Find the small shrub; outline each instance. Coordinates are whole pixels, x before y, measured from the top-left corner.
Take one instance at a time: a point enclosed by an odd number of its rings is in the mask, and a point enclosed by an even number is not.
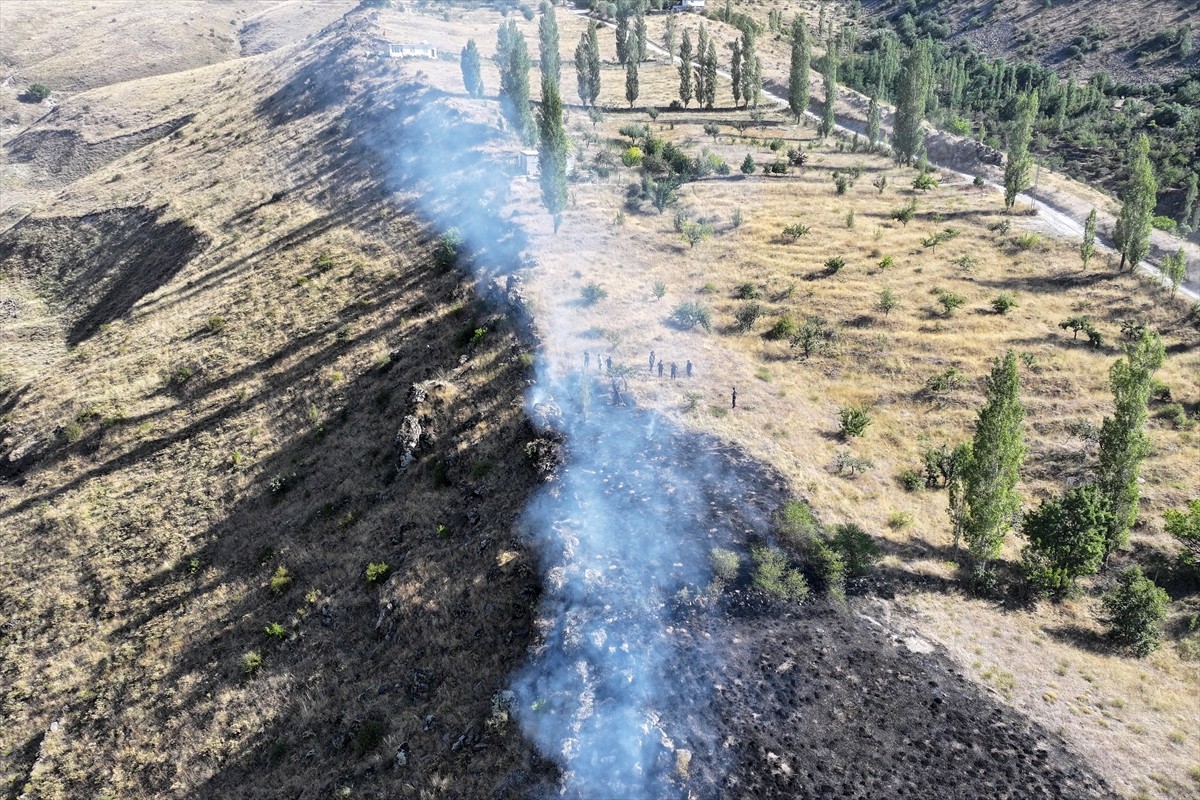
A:
[[[284,639],[287,635],[286,629],[280,623],[271,623],[264,627],[264,633],[269,637],[277,639]]]
[[[761,291],[757,285],[747,282],[739,285],[735,290],[735,298],[743,300],[756,300],[761,298]]]
[[[226,326],[226,322],[225,318],[219,315],[214,315],[208,319],[205,325],[206,331],[212,334],[217,334],[223,331]]]
[[[740,169],[743,175],[750,175],[754,173],[756,169],[756,165],[751,155],[747,153],[744,160],[741,164]]]
[[[1165,616],[1169,596],[1151,580],[1144,576],[1140,567],[1133,566],[1122,572],[1115,587],[1103,596],[1103,604],[1109,618],[1111,638],[1120,646],[1130,649],[1136,656],[1143,657],[1158,648],[1161,633],[1160,624]]]
[[[888,269],[894,266],[895,262],[894,257],[890,255],[885,255],[881,260],[878,265],[880,269]]]
[[[718,289],[716,285],[710,281],[705,283],[696,293],[709,295],[718,293]]]
[[[672,313],[671,319],[679,327],[686,330],[692,329],[698,325],[707,332],[711,332],[712,326],[712,310],[704,304],[694,301],[687,301],[676,306]]]
[[[775,526],[780,537],[794,547],[799,547],[805,539],[820,532],[820,524],[809,506],[804,502],[797,500],[792,500],[785,503],[776,515]]]
[[[729,584],[736,580],[740,567],[740,559],[735,552],[720,548],[715,548],[710,551],[709,559],[714,578],[725,584]]]
[[[736,229],[741,227],[744,223],[745,219],[742,209],[737,207],[731,217],[731,226]]]
[[[1014,244],[1019,250],[1026,251],[1030,250],[1038,246],[1041,241],[1041,237],[1036,233],[1029,232],[1018,235],[1014,240]]]
[[[450,228],[439,238],[434,248],[433,256],[435,264],[439,269],[446,271],[454,267],[466,241],[458,228]]]
[[[667,291],[667,285],[663,282],[659,281],[654,284],[653,289],[653,294],[656,299],[662,299],[665,295]]]
[[[642,149],[636,146],[631,146],[622,152],[621,159],[623,164],[627,167],[631,168],[639,166],[642,162],[643,158],[643,154]]]
[[[773,340],[787,340],[795,336],[798,330],[798,325],[794,317],[790,315],[781,315],[776,321],[766,334],[766,338]]]
[[[924,488],[926,483],[924,475],[922,471],[910,468],[902,471],[898,476],[898,480],[904,489],[909,492],[916,492],[920,491]]]
[[[872,536],[860,526],[854,523],[848,523],[835,526],[831,542],[833,546],[841,555],[848,574],[854,576],[864,574],[882,555]]]
[[[373,562],[368,564],[365,573],[366,581],[368,585],[375,585],[384,581],[390,575],[390,565],[384,562]]]
[[[859,473],[863,473],[874,468],[874,463],[865,457],[855,456],[847,449],[841,449],[836,453],[831,465],[838,475],[845,473],[852,477]]]
[[[594,305],[601,300],[605,299],[608,295],[607,291],[599,284],[595,282],[591,282],[580,289],[582,304],[586,306]]]
[[[81,423],[76,420],[70,420],[62,429],[60,434],[63,441],[68,444],[73,444],[79,441],[84,435],[84,429]]]
[[[786,226],[782,230],[782,234],[783,238],[793,243],[797,241],[800,237],[804,236],[810,233],[810,228],[806,225],[798,223]]]
[[[947,317],[953,316],[955,310],[961,307],[965,302],[965,298],[956,293],[944,290],[938,290],[938,301]]]
[[[894,511],[889,516],[887,525],[893,530],[904,530],[911,527],[914,522],[914,517],[910,512],[902,511]]]
[[[757,547],[752,550],[752,556],[755,566],[753,581],[755,587],[772,598],[787,601],[798,601],[804,599],[810,591],[807,582],[799,571],[791,567],[785,554],[777,548]]]
[[[809,316],[797,329],[790,339],[790,345],[800,350],[802,358],[807,359],[814,355],[822,355],[831,353],[838,338],[838,330],[831,326],[821,317]]]
[[[966,377],[961,371],[954,367],[950,367],[945,370],[930,377],[924,385],[925,390],[928,394],[935,395],[960,388],[966,383]]]
[[[905,227],[915,216],[917,205],[915,200],[911,200],[904,206],[891,210],[890,216],[893,220],[900,221]]]
[[[274,594],[279,595],[283,593],[289,589],[293,582],[293,577],[289,572],[286,567],[280,565],[271,578],[269,583],[270,589]]]
[[[1157,411],[1155,416],[1161,419],[1168,421],[1175,429],[1182,430],[1190,430],[1195,427],[1195,422],[1190,419],[1184,406],[1178,403],[1173,403],[1164,406]]]
[[[375,720],[366,720],[355,735],[354,742],[354,749],[357,754],[362,755],[375,749],[384,738],[385,730],[383,723]]]
[[[52,90],[43,84],[37,83],[33,83],[28,86],[23,95],[27,102],[40,102],[51,96]]]
[[[869,410],[866,406],[845,405],[841,407],[838,412],[839,424],[839,435],[844,439],[862,436],[872,420]]]
[[[757,302],[751,301],[742,304],[735,313],[735,328],[740,332],[749,332],[757,321],[766,313],[766,308]]]
[[[913,189],[921,191],[929,191],[938,188],[938,182],[935,176],[930,172],[921,172],[913,182]]]
[[[263,665],[264,660],[261,654],[255,651],[251,651],[244,654],[242,658],[242,669],[244,674],[249,675],[253,675],[260,671]]]
[[[834,256],[827,259],[824,263],[824,265],[828,273],[832,275],[838,273],[844,268],[846,263],[844,258],[840,256]]]
[[[683,223],[681,227],[681,238],[688,243],[694,249],[695,245],[709,238],[715,234],[715,230],[711,225],[690,220]]]

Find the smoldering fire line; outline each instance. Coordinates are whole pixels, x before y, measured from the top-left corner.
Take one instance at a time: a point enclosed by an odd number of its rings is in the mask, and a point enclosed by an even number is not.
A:
[[[549,354],[538,351],[536,384],[530,388],[526,402],[552,408],[565,456],[555,479],[537,495],[523,517],[523,531],[540,552],[545,580],[538,639],[526,668],[514,677],[512,699],[514,715],[537,746],[560,766],[566,796],[628,798],[683,796],[688,771],[707,773],[706,785],[717,786],[723,762],[710,700],[712,684],[673,685],[672,673],[697,671],[676,669],[682,660],[711,658],[703,639],[689,634],[699,604],[687,602],[687,626],[677,617],[680,600],[701,595],[710,583],[708,556],[711,547],[743,540],[748,530],[766,536],[771,503],[755,501],[756,488],[737,479],[724,458],[708,443],[677,430],[651,412],[611,404],[603,385],[554,369]],[[507,177],[482,150],[499,132],[450,107],[438,91],[415,83],[398,87],[387,122],[376,134],[375,150],[388,153],[394,188],[419,198],[422,213],[439,230],[457,229],[464,244],[458,264],[471,268],[486,297],[520,262],[525,238],[499,215],[508,193]],[[538,320],[540,334],[553,341],[560,321],[551,316]],[[455,141],[455,152],[448,159],[444,142]]]

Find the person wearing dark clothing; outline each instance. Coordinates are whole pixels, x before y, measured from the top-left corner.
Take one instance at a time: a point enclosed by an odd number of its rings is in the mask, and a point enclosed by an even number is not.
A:
[[[693,374],[693,364],[689,359],[686,364],[686,377],[691,378]]]
[[[665,362],[659,361],[658,364],[658,375],[661,379],[664,374]]]
[[[586,370],[590,365],[590,352],[585,351],[584,357],[585,365]]]
[[[611,380],[611,387],[614,405],[622,405],[622,399],[619,386],[617,381],[615,378]]]
[[[676,379],[678,371],[677,364],[672,362],[670,366],[670,371],[671,375],[670,376],[672,380]]]
[[[736,410],[737,396],[737,391],[736,387],[732,387],[732,408]]]
[[[649,356],[649,368],[652,373],[653,371],[656,359],[655,351],[651,349]]]
[[[610,374],[612,370],[612,361],[611,356],[607,357],[605,362],[607,371]]]

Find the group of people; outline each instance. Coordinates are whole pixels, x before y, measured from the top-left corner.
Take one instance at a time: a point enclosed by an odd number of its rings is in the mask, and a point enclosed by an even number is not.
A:
[[[656,353],[652,350],[649,355],[649,370],[652,376],[657,365],[658,377],[663,378],[668,368],[666,361],[657,358]],[[597,366],[598,372],[612,374],[613,364],[611,355],[603,358],[597,353]],[[690,359],[685,364],[683,371],[687,378],[693,378],[694,366]],[[669,367],[671,379],[676,379],[679,375],[680,369],[676,362],[670,362]],[[585,350],[584,357],[584,370],[590,370],[591,353]]]
[[[668,366],[666,361],[658,358],[654,350],[650,350],[648,364],[650,375],[654,374],[656,367],[659,378],[664,378]],[[613,364],[611,356],[601,358],[601,354],[597,354],[597,372],[612,374]],[[615,377],[613,383],[614,404],[623,404],[620,387]],[[670,362],[669,367],[671,380],[677,379],[680,370],[676,362]],[[685,362],[684,371],[687,378],[693,378],[694,366],[690,359]],[[590,351],[584,351],[584,371],[590,370],[591,356]],[[731,407],[737,409],[737,390],[734,386],[731,391]]]

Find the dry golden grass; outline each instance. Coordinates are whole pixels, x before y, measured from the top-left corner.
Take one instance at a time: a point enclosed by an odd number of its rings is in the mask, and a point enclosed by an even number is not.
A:
[[[344,788],[387,796],[434,797],[488,791],[529,752],[510,724],[491,729],[492,697],[524,654],[534,581],[531,557],[514,539],[513,522],[534,479],[521,451],[527,434],[519,400],[527,363],[515,354],[514,334],[476,308],[469,283],[430,267],[426,231],[412,215],[413,197],[387,195],[366,162],[343,162],[330,132],[344,113],[354,126],[362,74],[341,101],[313,109],[293,78],[343,36],[354,45],[346,64],[375,54],[369,26],[323,37],[312,46],[144,83],[135,94],[197,115],[178,135],[153,143],[74,183],[25,225],[128,207],[164,208],[157,223],[183,222],[205,240],[200,255],[73,348],[63,345],[73,301],[35,263],[16,261],[0,280],[4,296],[19,296],[18,321],[3,328],[4,451],[41,453],[19,480],[0,487],[0,518],[11,535],[0,557],[0,606],[3,610],[0,786],[32,797],[329,795]],[[434,445],[401,475],[392,439],[409,407],[405,394],[412,382],[441,379],[420,412]],[[388,88],[412,70],[384,62],[372,86]],[[391,564],[392,578],[369,588],[363,570],[377,560]],[[492,328],[482,345],[464,349],[458,335],[483,324]],[[281,566],[293,579],[281,594],[269,587]],[[280,115],[259,104],[278,90]],[[249,652],[264,658],[255,673],[244,668]],[[273,622],[284,627],[279,641],[263,632]],[[411,767],[392,767],[402,748]]]

